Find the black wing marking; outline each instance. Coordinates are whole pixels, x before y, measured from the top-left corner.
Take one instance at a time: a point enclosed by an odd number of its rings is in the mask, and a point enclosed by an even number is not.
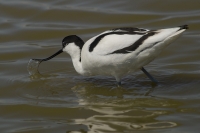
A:
[[[120,28],[116,28],[111,30],[113,31],[122,30],[122,31],[131,32],[142,32],[149,31],[149,30],[141,28],[131,27],[124,27]]]
[[[122,49],[120,49],[106,55],[115,54],[124,54],[129,53],[136,50],[145,40],[151,36],[155,35],[157,33],[155,32],[151,32],[147,33],[147,34],[143,36],[134,43],[131,45]]]
[[[121,35],[129,34],[130,35],[143,35],[147,33],[141,32],[133,32],[135,31],[127,32],[122,32],[120,31],[116,32],[118,31],[114,31],[112,32],[106,33],[99,36],[91,43],[89,48],[89,52],[92,52],[97,45],[101,40],[102,39],[106,36],[114,34]]]

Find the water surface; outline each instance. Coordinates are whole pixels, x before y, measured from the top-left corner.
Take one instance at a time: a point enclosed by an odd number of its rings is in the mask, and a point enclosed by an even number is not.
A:
[[[37,0],[33,1],[29,0],[0,0],[0,87],[0,131],[3,133],[53,133],[58,132],[62,133],[77,132],[116,132],[169,133],[187,132],[199,133],[200,113],[200,32],[200,1],[196,0],[184,1],[186,0],[170,0],[166,1],[146,0],[135,1],[129,0],[124,1],[118,0],[113,1],[91,0],[84,1],[78,0],[48,0],[50,1]],[[68,35],[75,34],[86,40],[105,30],[120,27],[141,27],[151,29],[165,28],[177,26],[187,24],[191,28],[185,32],[183,36],[163,51],[161,55],[145,67],[160,83],[156,86],[140,71],[127,76],[122,81],[122,87],[118,88],[114,78],[101,76],[85,77],[78,75],[75,71],[71,62],[69,55],[65,54],[60,55],[50,61],[40,64],[40,70],[41,74],[37,74],[30,76],[27,70],[27,64],[31,58],[42,58],[47,57],[60,49],[62,39]]]

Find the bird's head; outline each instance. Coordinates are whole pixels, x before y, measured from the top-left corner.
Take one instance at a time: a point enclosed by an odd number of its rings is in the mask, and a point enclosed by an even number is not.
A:
[[[62,50],[70,54],[71,55],[75,53],[76,53],[76,52],[81,50],[84,44],[83,40],[79,37],[75,35],[69,35],[71,36],[67,36],[62,40],[62,44],[63,48]]]
[[[66,36],[62,41],[62,49],[61,49],[57,52],[49,57],[42,59],[34,59],[32,60],[39,61],[41,64],[41,62],[46,61],[47,61],[62,53],[63,51],[68,53],[73,56],[73,55],[77,55],[77,52],[80,52],[84,44],[83,40],[79,37],[75,35],[68,35],[70,36]]]

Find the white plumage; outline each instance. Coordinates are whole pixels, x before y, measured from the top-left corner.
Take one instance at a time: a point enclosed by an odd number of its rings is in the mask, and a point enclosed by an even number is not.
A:
[[[96,75],[105,75],[114,76],[119,84],[121,83],[121,78],[125,75],[136,70],[141,69],[151,80],[155,82],[155,79],[142,67],[149,63],[159,55],[161,51],[180,36],[182,32],[189,28],[186,24],[178,27],[165,29],[155,30],[150,30],[139,28],[118,28],[111,30],[106,31],[90,39],[85,43],[82,40],[82,39],[75,35],[71,35],[64,38],[62,42],[63,48],[53,55],[45,59],[33,59],[35,60],[39,60],[40,62],[49,60],[62,52],[67,52],[71,56],[73,64],[76,70],[79,74],[87,76]]]

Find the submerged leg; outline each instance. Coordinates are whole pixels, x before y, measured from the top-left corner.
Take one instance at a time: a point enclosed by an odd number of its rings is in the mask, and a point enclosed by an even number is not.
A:
[[[141,69],[152,82],[157,83],[158,83],[157,80],[154,79],[143,67]]]
[[[120,85],[121,87],[121,81],[119,81],[117,83],[119,88]]]
[[[121,78],[120,78],[116,76],[115,77],[115,78],[117,82],[118,87],[122,86],[121,85]]]

